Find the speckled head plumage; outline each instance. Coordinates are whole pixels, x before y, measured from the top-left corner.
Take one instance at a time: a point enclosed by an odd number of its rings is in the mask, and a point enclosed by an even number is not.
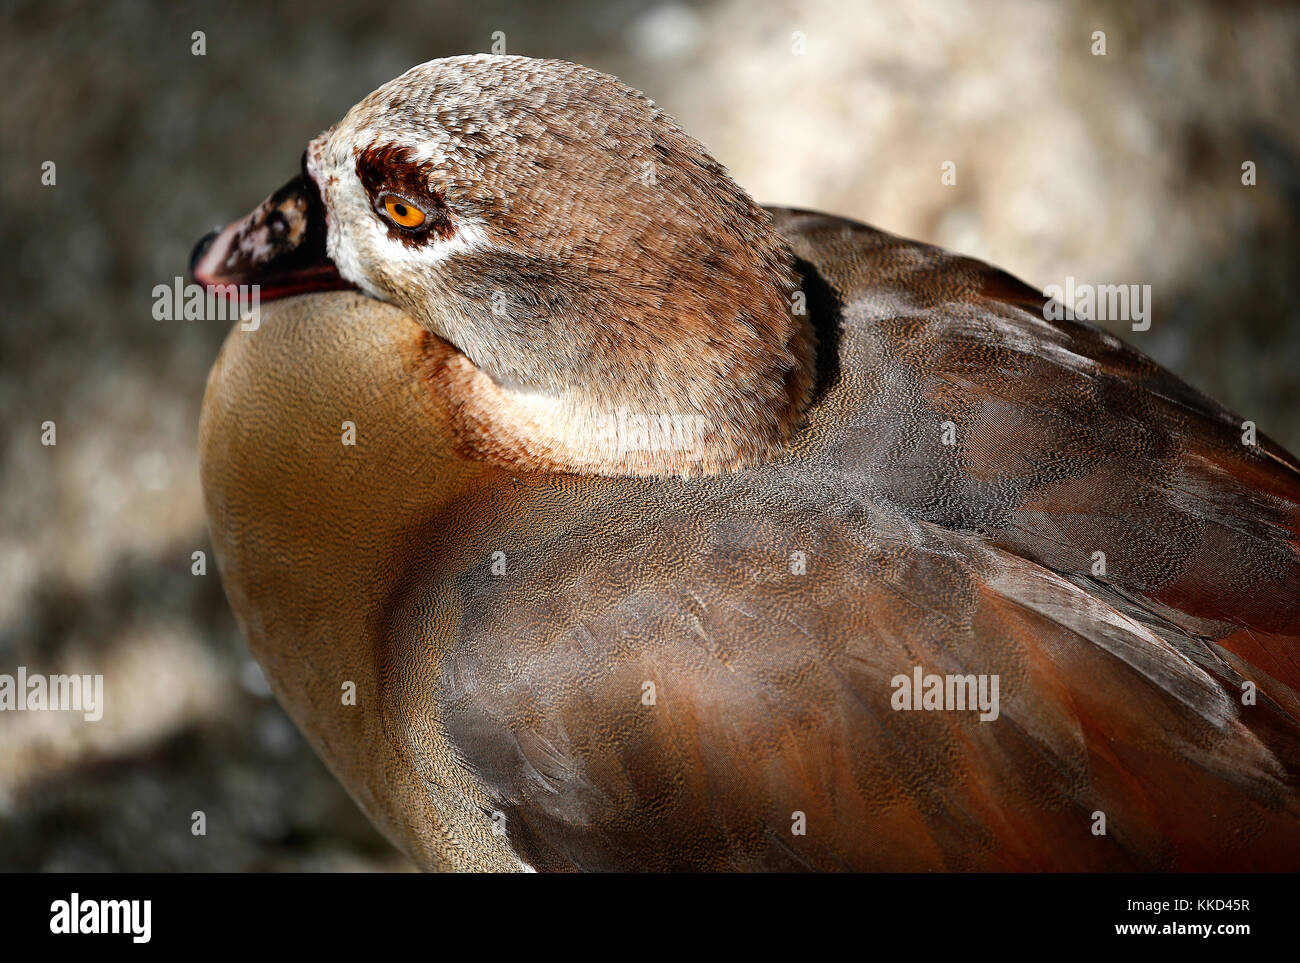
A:
[[[520,465],[606,474],[701,471],[776,451],[807,383],[808,338],[788,308],[790,256],[748,199],[652,106],[606,77],[559,63],[479,58],[425,66],[381,90],[313,145],[306,173],[200,251],[196,277],[258,268],[280,292],[340,282],[339,270],[369,292],[291,298],[271,305],[257,331],[233,330],[212,369],[200,419],[200,474],[221,579],[251,648],[279,700],[367,814],[423,868],[496,870],[1293,871],[1300,862],[1300,463],[1263,437],[1243,445],[1240,419],[1098,328],[1051,317],[1038,291],[982,263],[831,216],[775,210],[776,227],[800,259],[818,331],[825,379],[780,467],[706,478],[601,478],[515,470]],[[696,407],[722,422],[700,452],[624,446],[595,413],[624,404]],[[996,719],[945,704],[895,712],[898,680],[917,679],[909,709],[931,706],[930,670],[951,682],[1002,679]],[[1099,811],[1114,829],[1096,836],[1089,829]],[[492,293],[506,293],[506,311],[491,312]]]
[[[470,453],[518,466],[610,474],[713,471],[778,454],[800,421],[813,384],[813,338],[802,309],[792,254],[759,208],[708,153],[644,95],[597,71],[562,61],[479,55],[433,61],[414,68],[372,93],[308,146],[304,173],[323,201],[329,258],[346,281],[407,311],[431,332],[453,344],[473,365],[459,373],[469,404],[456,434]],[[421,217],[415,228],[395,221],[393,211]]]

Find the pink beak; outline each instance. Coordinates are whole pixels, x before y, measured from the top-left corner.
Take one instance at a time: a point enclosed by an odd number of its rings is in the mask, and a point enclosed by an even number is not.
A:
[[[213,231],[199,241],[191,255],[190,268],[195,281],[211,289],[229,285],[259,285],[261,302],[313,291],[352,289],[356,287],[342,278],[326,251],[325,209],[315,182],[304,172],[269,197],[244,218]]]

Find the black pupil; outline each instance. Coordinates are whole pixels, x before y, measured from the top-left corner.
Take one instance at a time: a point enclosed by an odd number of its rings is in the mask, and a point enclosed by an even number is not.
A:
[[[393,208],[396,216],[401,217],[405,217],[407,213],[407,209],[403,204],[395,203]]]

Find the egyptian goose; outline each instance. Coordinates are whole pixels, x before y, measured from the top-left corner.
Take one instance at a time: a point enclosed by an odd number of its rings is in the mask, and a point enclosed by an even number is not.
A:
[[[1221,407],[1098,327],[1055,318],[1037,291],[987,265],[829,215],[757,207],[712,158],[646,97],[608,76],[565,62],[477,55],[424,63],[375,91],[306,148],[303,176],[196,249],[192,273],[203,284],[261,283],[263,305],[257,330],[233,329],[208,381],[200,431],[206,509],[228,598],[280,702],[372,820],[422,868],[475,870],[907,870],[1294,869],[1300,866],[1300,464]]]

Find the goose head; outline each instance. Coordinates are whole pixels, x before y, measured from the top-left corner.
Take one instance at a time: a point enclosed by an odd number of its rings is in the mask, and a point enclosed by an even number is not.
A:
[[[798,427],[812,387],[814,347],[792,254],[765,214],[706,151],[648,98],[606,74],[563,61],[480,55],[425,62],[376,90],[306,147],[302,174],[244,218],[201,242],[193,261],[195,279],[209,285],[260,283],[262,299],[348,285],[401,309],[464,357],[459,440],[477,456],[521,467],[613,474],[713,472],[775,455]]]

